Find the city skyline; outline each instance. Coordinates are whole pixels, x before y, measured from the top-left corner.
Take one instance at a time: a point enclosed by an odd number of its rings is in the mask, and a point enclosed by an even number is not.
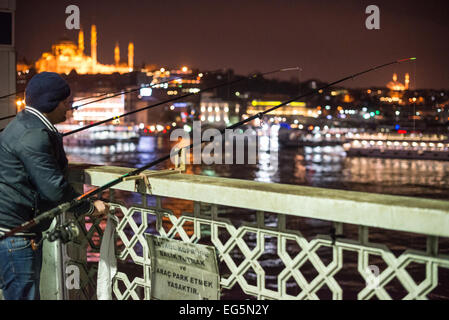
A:
[[[198,1],[194,3],[172,2],[165,4],[152,1],[90,1],[41,1],[37,4],[24,2],[19,0],[17,4],[16,21],[16,46],[19,59],[24,57],[33,62],[44,52],[50,50],[52,44],[64,36],[76,42],[78,30],[66,30],[65,25],[66,15],[65,8],[71,4],[79,5],[82,26],[86,31],[91,24],[96,24],[101,35],[98,41],[98,59],[107,64],[114,64],[114,47],[118,41],[123,50],[128,41],[134,42],[136,48],[135,61],[137,66],[143,62],[160,66],[187,66],[208,70],[231,68],[240,75],[282,67],[301,66],[302,73],[289,73],[277,78],[288,80],[299,77],[301,81],[314,78],[329,82],[371,66],[402,58],[417,56],[417,62],[400,65],[342,84],[349,87],[385,86],[393,73],[401,74],[410,73],[410,89],[448,89],[449,85],[449,63],[446,58],[449,46],[444,36],[449,32],[449,25],[445,19],[449,6],[441,1],[430,1],[425,4],[409,5],[404,1],[398,1],[393,4],[383,1],[376,2],[380,9],[380,30],[367,30],[365,26],[367,1],[350,1],[338,5],[328,1],[316,1],[312,3],[303,1],[273,1],[213,2]]]

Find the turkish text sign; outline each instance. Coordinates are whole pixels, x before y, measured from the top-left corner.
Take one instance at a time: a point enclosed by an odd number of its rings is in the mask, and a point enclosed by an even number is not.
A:
[[[152,298],[162,300],[219,300],[219,275],[216,255],[214,247],[196,244],[186,243],[180,241],[158,237],[153,235],[147,235],[152,271],[152,275],[151,294]]]

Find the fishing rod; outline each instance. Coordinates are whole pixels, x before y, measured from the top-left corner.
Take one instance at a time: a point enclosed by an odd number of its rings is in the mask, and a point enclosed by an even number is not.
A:
[[[175,156],[183,149],[195,147],[197,145],[193,143],[188,146],[174,150],[167,155],[139,168],[132,171],[100,187],[95,188],[88,192],[68,202],[66,202],[48,211],[12,230],[4,235],[0,237],[0,241],[12,236],[17,233],[25,231],[47,219],[51,219],[69,210],[77,205],[81,202],[106,190],[122,182],[127,178],[141,174],[144,171]],[[219,135],[215,135],[213,138],[222,136],[227,130],[236,128],[257,118],[262,119],[265,114],[284,106],[294,101],[313,95],[334,85],[370,72],[379,69],[395,64],[416,60],[416,58],[409,58],[405,59],[397,60],[374,67],[368,69],[343,78],[322,87],[296,97],[248,118],[226,128],[221,130]],[[196,144],[201,145],[207,141]]]
[[[248,77],[238,79],[228,82],[219,84],[206,88],[194,93],[190,93],[168,99],[169,100],[162,101],[155,104],[134,110],[118,116],[112,117],[108,119],[97,122],[63,134],[63,137],[70,135],[107,123],[111,121],[118,120],[125,117],[145,110],[149,110],[158,106],[192,96],[224,86],[232,85],[245,80],[263,76],[279,72],[285,72],[289,71],[298,70],[298,67],[294,67],[292,68],[288,68],[278,69],[264,73],[251,75]]]

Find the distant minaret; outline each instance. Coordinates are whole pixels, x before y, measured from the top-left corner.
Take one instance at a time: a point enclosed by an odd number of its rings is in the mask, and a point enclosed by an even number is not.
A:
[[[396,82],[397,82],[397,80],[398,78],[396,73],[394,73],[393,76],[393,81]]]
[[[120,51],[119,44],[117,41],[114,52],[115,62],[116,67],[118,67],[120,63]]]
[[[409,73],[406,73],[405,78],[405,90],[408,90],[409,89],[410,81],[410,77]]]
[[[97,33],[96,26],[94,25],[92,25],[91,30],[91,50],[92,64],[94,71],[95,72],[97,61]]]
[[[79,33],[78,44],[78,49],[80,54],[83,55],[84,53],[85,48],[84,43],[84,33],[82,28]]]
[[[134,44],[131,42],[128,47],[128,66],[131,72],[134,68]]]

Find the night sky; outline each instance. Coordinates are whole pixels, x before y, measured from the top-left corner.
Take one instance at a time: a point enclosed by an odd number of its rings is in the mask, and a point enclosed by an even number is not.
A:
[[[90,25],[95,22],[98,32],[98,58],[101,63],[113,64],[114,59],[113,50],[116,41],[120,41],[121,57],[125,61],[128,41],[133,41],[135,45],[135,64],[139,66],[143,62],[160,66],[178,67],[183,65],[208,70],[231,68],[241,75],[259,71],[264,72],[283,67],[300,66],[303,70],[300,81],[313,78],[329,82],[373,66],[402,58],[417,57],[416,63],[403,64],[365,75],[343,84],[348,87],[384,86],[391,78],[393,72],[397,72],[401,81],[407,71],[411,74],[411,88],[449,89],[449,1],[419,1],[391,0],[387,1],[319,0],[298,1],[286,0],[193,0],[189,1],[117,0],[41,0],[37,1],[17,0],[16,25],[16,45],[19,58],[25,57],[33,62],[45,51],[49,51],[52,43],[63,37],[77,40],[78,31],[65,29],[65,8],[72,4],[79,5],[81,13],[81,23],[85,31],[86,53],[90,54]],[[380,7],[380,30],[367,30],[365,26],[365,8],[373,3]],[[298,72],[274,76],[283,79],[298,78]]]

